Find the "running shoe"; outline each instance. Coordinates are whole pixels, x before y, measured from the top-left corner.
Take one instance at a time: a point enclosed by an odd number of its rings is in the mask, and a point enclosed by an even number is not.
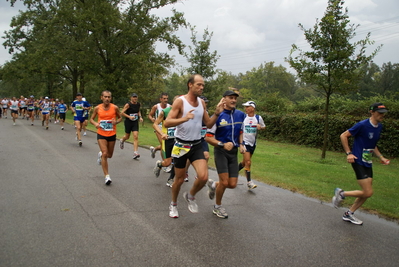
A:
[[[189,199],[188,197],[188,193],[186,192],[183,193],[183,198],[185,199],[188,204],[188,208],[191,213],[198,213],[198,208],[197,204],[194,197],[194,199]]]
[[[168,166],[163,170],[167,173],[170,173],[173,167],[173,164],[172,164]]]
[[[171,188],[172,188],[172,187],[174,180],[172,179],[168,179],[166,185],[167,186]]]
[[[169,217],[174,218],[178,218],[179,216],[177,208],[177,205],[174,205],[170,204],[169,209]]]
[[[345,212],[342,218],[345,221],[350,222],[356,225],[362,225],[363,223],[364,222],[360,220],[354,216],[352,212],[346,211],[348,212]]]
[[[161,165],[161,161],[159,160],[157,160],[155,166],[153,170],[156,177],[158,178],[160,174],[161,168],[162,167],[158,167]]]
[[[124,149],[124,143],[123,139],[118,140],[120,141],[120,149]]]
[[[186,173],[186,178],[185,176],[184,182],[188,182],[189,181],[188,177],[189,177],[188,173]]]
[[[82,144],[82,141],[80,139],[79,141],[79,145],[81,148]]]
[[[151,157],[154,158],[155,158],[155,152],[156,152],[154,147],[152,146],[150,147]]]
[[[343,200],[343,199],[340,193],[344,191],[343,190],[339,188],[336,188],[334,194],[334,195],[332,199],[332,203],[335,208],[338,208]]]
[[[247,184],[249,190],[257,188],[257,185],[252,182],[253,181],[249,181]]]
[[[213,188],[212,186],[214,181],[212,179],[208,179],[207,183],[206,184],[208,187],[208,195],[211,200],[214,199],[215,193],[216,188]]]
[[[17,123],[13,123],[14,127],[16,124]]]
[[[220,205],[217,209],[214,205],[213,214],[220,218],[224,218],[226,219],[228,218],[228,214],[226,213],[225,208],[224,208],[221,206]]]
[[[48,128],[50,127],[46,126],[46,130],[50,129]]]
[[[133,157],[133,159],[136,159],[140,158],[140,154],[136,151],[135,150]]]
[[[31,122],[31,126],[34,126],[33,122],[32,124]]]
[[[106,185],[110,185],[112,182],[112,181],[109,175],[106,175],[105,178],[105,183]]]
[[[101,165],[102,159],[102,153],[101,150],[98,154],[97,163],[99,165]]]
[[[61,130],[64,130],[64,127],[61,127]]]
[[[88,134],[85,132],[84,131],[83,136],[86,136]]]

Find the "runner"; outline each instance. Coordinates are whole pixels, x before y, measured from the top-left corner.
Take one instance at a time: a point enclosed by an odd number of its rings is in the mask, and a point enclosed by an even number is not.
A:
[[[76,96],[77,100],[72,103],[71,106],[71,110],[73,111],[74,115],[74,122],[76,129],[76,139],[78,142],[79,146],[82,146],[81,136],[81,132],[83,124],[85,120],[84,113],[84,111],[89,109],[90,105],[87,101],[83,101],[82,98],[82,94],[78,92]]]
[[[339,188],[335,188],[335,193],[332,199],[333,207],[338,208],[343,200],[347,197],[356,197],[354,204],[344,214],[342,218],[345,221],[358,225],[362,225],[364,223],[354,216],[354,212],[362,206],[368,198],[370,198],[373,194],[372,181],[373,183],[372,155],[374,153],[383,164],[389,164],[389,160],[382,156],[377,146],[377,143],[380,138],[381,132],[383,127],[381,123],[388,109],[381,103],[375,103],[370,106],[369,110],[371,117],[357,123],[351,128],[340,135],[340,138],[345,152],[347,156],[347,162],[351,164],[354,171],[361,190],[345,191]],[[352,135],[354,138],[353,146],[351,151],[349,144],[349,139]]]
[[[19,107],[20,111],[20,116],[23,118],[21,119],[25,119],[27,109],[26,102],[27,99],[22,96],[21,97],[19,101],[20,105]]]
[[[4,98],[1,102],[3,112],[3,116],[6,120],[7,118],[7,108],[8,110],[9,100],[6,98]]]
[[[140,109],[141,105],[138,101],[138,96],[135,92],[131,96],[130,102],[126,103],[123,108],[121,114],[125,119],[124,123],[125,129],[125,133],[124,137],[120,141],[120,149],[124,149],[124,142],[130,138],[130,133],[133,132],[133,151],[134,149],[133,159],[138,159],[140,156],[138,149],[139,121],[141,123],[143,122],[143,118],[142,118]]]
[[[50,105],[49,98],[47,97],[45,97],[43,102],[42,103],[41,107],[42,113],[42,126],[44,126],[44,122],[46,122],[46,130],[48,130],[49,126],[48,127],[49,121],[49,119],[51,107]]]
[[[172,127],[166,128],[163,122],[167,117],[172,107],[170,106],[160,112],[157,118],[153,124],[153,127],[157,134],[161,136],[162,140],[162,152],[164,160],[157,160],[154,169],[154,173],[156,177],[159,177],[160,172],[162,167],[165,167],[173,165],[171,153],[175,142],[175,131],[176,127]],[[170,172],[170,174],[166,184],[167,186],[172,187],[173,182],[175,174],[173,166]],[[160,124],[162,124],[162,130],[158,129]],[[174,101],[179,96],[175,96]]]
[[[213,214],[220,218],[228,218],[228,215],[222,205],[222,200],[225,190],[228,188],[232,189],[236,187],[238,179],[238,162],[237,155],[238,149],[242,155],[245,151],[245,147],[243,143],[243,122],[246,114],[236,108],[238,94],[233,91],[228,90],[223,94],[224,100],[224,110],[220,115],[212,129],[208,130],[206,137],[208,143],[214,146],[214,155],[216,168],[219,176],[219,182],[215,182],[209,179],[207,184],[209,189],[208,190],[209,198],[213,199],[216,192],[215,206],[214,204]]]
[[[119,109],[116,105],[110,103],[112,97],[110,91],[103,91],[101,94],[101,99],[103,103],[95,107],[92,115],[90,121],[97,129],[97,140],[100,150],[98,156],[97,163],[101,165],[105,176],[105,185],[111,185],[112,181],[108,172],[108,158],[112,158],[116,139],[116,124],[120,123],[122,119]],[[98,120],[96,123],[95,119],[98,115]]]
[[[64,124],[66,116],[66,111],[68,110],[68,106],[65,104],[63,99],[61,99],[59,105],[58,104],[58,109],[59,119],[61,127],[61,130],[64,130]]]
[[[14,127],[16,124],[16,119],[18,119],[19,102],[16,97],[13,97],[11,101],[10,99],[8,106],[9,105]]]
[[[56,99],[53,106],[54,108],[54,124],[55,124],[60,121],[58,119],[59,109],[59,105],[60,103],[58,99]]]
[[[223,111],[223,104],[222,99],[218,104],[214,115],[210,118],[207,112],[205,112],[205,102],[198,97],[203,94],[204,86],[204,81],[201,75],[191,75],[187,83],[188,91],[186,95],[181,96],[175,100],[169,113],[167,119],[163,122],[167,128],[176,126],[175,137],[176,141],[172,151],[172,155],[174,162],[175,174],[175,178],[172,189],[172,200],[169,207],[169,216],[172,218],[178,218],[177,201],[181,186],[184,182],[186,164],[189,159],[196,172],[198,179],[195,179],[191,190],[183,193],[183,198],[187,201],[189,211],[193,213],[198,213],[198,207],[195,200],[195,196],[204,186],[208,179],[208,170],[206,161],[203,152],[201,142],[201,138],[202,120],[206,123],[207,127],[211,128],[215,122],[218,116]]]
[[[157,104],[153,106],[149,114],[148,113],[148,118],[154,123],[160,112],[164,109],[170,106],[170,104],[168,104],[168,94],[164,92],[164,93],[161,94],[160,99],[160,103]],[[152,159],[153,158],[155,158],[155,155],[156,151],[161,150],[162,139],[161,138],[157,133],[156,131],[155,133],[159,142],[159,145],[155,147],[151,146],[150,149]],[[159,128],[162,129],[162,125],[159,125]],[[162,154],[161,152],[161,156],[162,158]]]
[[[82,126],[83,130],[83,136],[86,136],[87,134],[87,132],[86,131],[89,119],[89,115],[92,107],[90,106],[88,110],[84,110],[83,115],[85,119],[85,120]],[[82,100],[85,101],[86,101],[86,98],[83,97]]]
[[[33,95],[31,95],[29,99],[27,101],[27,108],[28,118],[32,119],[31,120],[31,124],[33,127],[34,123],[34,118],[35,100]]]
[[[260,115],[255,114],[256,104],[254,101],[249,101],[243,104],[245,108],[246,116],[244,122],[243,142],[247,151],[243,155],[243,161],[238,164],[239,172],[243,168],[245,168],[245,172],[247,180],[247,185],[248,189],[254,189],[258,186],[251,181],[251,159],[254,152],[256,148],[256,141],[259,130],[265,130],[265,125],[263,119]]]

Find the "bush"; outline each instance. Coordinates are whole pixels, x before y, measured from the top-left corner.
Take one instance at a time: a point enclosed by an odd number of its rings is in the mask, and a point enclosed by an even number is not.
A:
[[[267,131],[260,131],[260,137],[269,140],[283,142],[287,142],[300,145],[305,145],[311,147],[322,148],[323,143],[324,117],[322,114],[314,114],[295,113],[279,115],[264,113],[259,113],[265,121]],[[342,145],[339,137],[341,133],[350,128],[356,123],[366,118],[365,116],[360,117],[356,116],[344,116],[341,114],[336,114],[329,117],[329,124],[328,145],[327,149],[331,151],[342,151]],[[379,142],[380,151],[385,155],[395,157],[399,155],[399,120],[387,119],[383,123],[384,127],[381,140]]]

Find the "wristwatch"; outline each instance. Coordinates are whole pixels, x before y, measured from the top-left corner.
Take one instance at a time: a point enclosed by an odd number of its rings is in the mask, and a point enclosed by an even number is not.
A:
[[[218,144],[217,145],[222,148],[224,147],[224,143],[222,142],[218,142]]]
[[[352,152],[346,152],[346,155],[354,154]]]

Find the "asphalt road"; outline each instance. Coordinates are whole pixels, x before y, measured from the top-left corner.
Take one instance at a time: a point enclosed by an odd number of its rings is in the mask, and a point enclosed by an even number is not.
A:
[[[18,120],[15,127],[9,119],[0,119],[0,248],[0,266],[227,266],[398,266],[399,225],[365,213],[356,214],[364,222],[364,226],[357,226],[340,220],[345,208],[335,210],[330,203],[324,203],[284,190],[259,183],[257,189],[248,192],[242,176],[236,189],[227,191],[223,202],[229,215],[229,219],[220,219],[212,214],[212,202],[203,189],[196,197],[200,212],[192,215],[180,195],[179,206],[180,219],[168,218],[168,208],[170,201],[170,189],[164,185],[169,174],[163,173],[157,179],[152,172],[155,160],[151,158],[148,149],[140,148],[141,156],[139,160],[132,160],[133,149],[131,144],[126,144],[124,150],[120,150],[117,143],[113,158],[109,160],[110,173],[113,183],[105,187],[101,167],[96,164],[98,149],[94,132],[83,138],[83,146],[79,147],[75,138],[74,127],[68,124],[63,132],[59,126],[52,123],[49,130],[45,130],[37,120],[34,127],[27,120]],[[190,172],[190,181],[184,184],[181,193],[190,188],[195,173]],[[210,170],[210,177],[216,180],[217,174]]]

